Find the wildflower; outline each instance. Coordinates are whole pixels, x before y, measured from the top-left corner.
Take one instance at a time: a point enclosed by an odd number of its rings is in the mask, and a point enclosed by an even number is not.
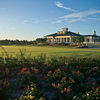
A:
[[[88,92],[87,95],[88,96],[89,96]]]
[[[34,88],[31,88],[31,90],[34,90]]]
[[[71,91],[70,85],[69,88],[68,87],[67,92]]]
[[[66,66],[67,65],[69,64],[65,62]]]
[[[23,68],[22,71],[23,72],[27,70],[27,68]]]
[[[35,69],[36,73],[38,70],[39,69]]]
[[[61,78],[64,80],[66,80],[66,77]]]
[[[54,82],[53,84],[52,82],[52,86],[55,86]]]
[[[42,96],[39,100],[45,100]]]
[[[24,92],[22,91],[21,89],[20,93]]]
[[[58,98],[61,100],[61,96]]]
[[[96,88],[96,91],[98,91],[98,88]]]
[[[31,99],[35,97],[30,95],[29,97],[30,97]]]
[[[67,92],[71,91],[69,90],[71,89],[67,89]]]
[[[52,64],[49,64],[50,67]]]
[[[65,71],[68,71],[68,69],[65,69]]]
[[[72,98],[75,99],[77,97],[75,96]]]
[[[60,85],[59,82],[58,85]]]
[[[8,68],[5,69],[8,70]]]
[[[27,96],[24,96],[24,98],[27,98]]]
[[[30,86],[27,87],[30,88]]]
[[[66,91],[66,88],[64,88],[64,91]]]
[[[42,74],[37,75],[41,77],[42,77]]]
[[[94,85],[97,83],[93,82]]]

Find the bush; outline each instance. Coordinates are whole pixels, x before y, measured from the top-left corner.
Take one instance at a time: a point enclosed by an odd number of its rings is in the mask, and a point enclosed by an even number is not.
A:
[[[25,52],[20,50],[20,55],[17,57],[10,57],[0,58],[0,95],[2,95],[2,98],[0,98],[2,100],[4,99],[7,100],[11,98],[13,100],[17,99],[20,100],[29,100],[33,99],[38,100],[94,100],[99,99],[100,95],[100,75],[99,77],[100,69],[100,56],[96,57],[81,58],[77,58],[57,57],[52,57],[51,59],[47,60],[46,59],[46,55],[44,54],[39,55],[41,56],[33,57],[25,57]],[[17,94],[18,96],[19,97],[15,98]],[[20,93],[18,92],[19,90],[20,92]],[[10,87],[15,87],[13,88]]]

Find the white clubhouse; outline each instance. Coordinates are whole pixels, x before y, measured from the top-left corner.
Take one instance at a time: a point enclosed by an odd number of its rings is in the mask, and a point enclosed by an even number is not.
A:
[[[44,36],[44,38],[47,38],[47,42],[53,44],[57,44],[55,43],[59,44],[63,42],[66,43],[70,43],[68,44],[74,43],[72,41],[72,37],[84,36],[84,40],[85,38],[84,43],[91,43],[96,42],[100,42],[100,36],[96,35],[96,31],[94,31],[93,35],[82,35],[78,33],[80,32],[75,33],[67,30],[69,29],[67,28],[62,28],[62,31],[59,31],[56,33]]]

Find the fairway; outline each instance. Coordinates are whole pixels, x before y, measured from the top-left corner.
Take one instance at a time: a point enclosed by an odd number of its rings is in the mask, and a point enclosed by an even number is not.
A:
[[[17,56],[15,55],[20,53],[19,50],[19,49],[24,50],[26,49],[26,56],[28,56],[31,52],[31,56],[36,56],[41,55],[41,53],[47,54],[45,55],[48,57],[50,57],[55,56],[55,57],[59,56],[74,57],[89,57],[93,56],[91,57],[99,56],[100,54],[100,49],[87,49],[89,48],[86,49],[82,48],[84,49],[80,48],[69,48],[65,46],[64,47],[58,46],[57,47],[51,46],[1,46],[4,47],[6,51],[7,51],[9,55],[13,56]],[[4,52],[0,46],[0,57],[3,53],[5,56]]]

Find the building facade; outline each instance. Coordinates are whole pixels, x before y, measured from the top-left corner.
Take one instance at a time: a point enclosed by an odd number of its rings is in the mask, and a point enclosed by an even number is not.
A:
[[[93,35],[82,35],[78,33],[80,32],[75,33],[67,30],[69,29],[67,28],[62,28],[62,31],[59,31],[56,33],[44,36],[44,38],[47,38],[47,42],[53,44],[57,43],[58,44],[63,43],[61,42],[72,44],[70,43],[74,43],[72,41],[72,37],[75,37],[84,36],[84,40],[85,38],[84,43],[91,43],[96,42],[100,42],[100,36],[98,36],[96,35],[96,31],[94,31]]]

